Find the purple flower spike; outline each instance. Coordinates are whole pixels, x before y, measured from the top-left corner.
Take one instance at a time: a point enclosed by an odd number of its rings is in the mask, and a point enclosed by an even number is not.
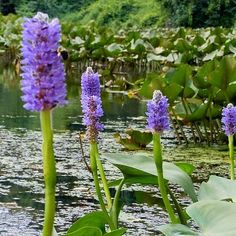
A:
[[[38,13],[35,17],[26,20],[23,25],[23,32],[22,53],[23,59],[21,63],[22,74],[21,89],[23,93],[22,99],[24,102],[24,108],[33,111],[39,111],[51,109],[58,105],[61,106],[66,104],[66,95],[65,72],[61,57],[58,56],[59,41],[61,36],[60,32],[61,28],[58,20],[54,19],[50,22],[47,15],[42,13]]]
[[[100,92],[100,84],[99,75],[96,73],[94,73],[91,67],[88,67],[85,73],[82,74],[81,82],[81,86],[82,90],[81,97],[82,111],[84,115],[83,118],[83,124],[87,126],[86,136],[88,137],[90,141],[97,141],[98,133],[103,130],[104,126],[100,123],[100,119],[103,115],[102,104]]]
[[[162,94],[159,90],[158,91],[154,91],[153,95],[153,99],[147,103],[147,111],[146,115],[148,116],[147,121],[148,125],[147,128],[148,128],[154,132],[162,133],[165,130],[169,130],[170,128],[170,123],[169,119],[168,108],[169,104],[168,103],[168,99],[164,96]]]
[[[232,135],[234,135],[236,132],[236,107],[234,106],[231,103],[226,106],[228,107],[224,107],[222,111],[222,120],[221,120],[223,124],[222,128],[226,134],[227,136]]]
[[[86,71],[82,75],[81,80],[82,96],[96,96],[100,97],[100,82],[98,73],[94,73],[91,67],[88,67]]]

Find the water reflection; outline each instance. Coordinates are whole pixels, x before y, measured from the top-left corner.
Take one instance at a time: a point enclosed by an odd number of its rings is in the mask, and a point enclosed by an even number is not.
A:
[[[23,104],[20,98],[21,94],[19,86],[20,78],[16,74],[12,67],[0,68],[0,91],[0,126],[7,128],[24,128],[34,130],[39,129],[39,114],[26,111],[23,107]],[[57,108],[53,111],[54,115],[54,129],[61,130],[81,129],[82,114],[80,104],[80,98],[79,75],[75,75],[74,79],[69,76],[67,85],[68,91],[68,105],[62,108]],[[136,99],[129,99],[124,93],[118,92],[111,93],[106,91],[106,89],[102,89],[102,97],[104,113],[103,121],[112,120],[119,120],[117,119],[125,120],[128,118],[144,115],[145,111],[145,104]]]

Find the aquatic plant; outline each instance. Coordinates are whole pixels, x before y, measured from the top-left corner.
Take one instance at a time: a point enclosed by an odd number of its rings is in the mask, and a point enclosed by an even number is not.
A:
[[[235,172],[234,168],[235,168],[234,149],[233,137],[236,132],[236,107],[231,104],[231,103],[226,106],[228,107],[224,107],[222,111],[222,120],[221,120],[223,125],[222,128],[227,136],[228,136],[229,156],[230,158],[230,175],[232,180],[236,179],[235,178]]]
[[[51,110],[57,106],[61,106],[66,104],[66,100],[65,73],[63,64],[60,57],[56,54],[59,47],[60,33],[60,25],[58,20],[54,19],[50,21],[47,15],[42,13],[37,13],[37,15],[30,19],[26,19],[23,25],[23,31],[22,54],[23,58],[21,62],[22,66],[22,74],[21,89],[23,93],[22,99],[24,103],[24,108],[31,111],[36,111],[40,112],[40,117],[43,140],[42,148],[44,177],[45,183],[45,207],[43,231],[43,236],[51,236],[53,231],[53,226],[55,211],[55,199],[56,171],[53,147],[53,134],[51,118]]]
[[[162,149],[160,140],[160,136],[164,131],[169,129],[170,128],[168,111],[168,99],[164,96],[163,96],[161,92],[156,90],[157,91],[154,91],[152,100],[147,103],[147,113],[146,113],[148,117],[147,119],[148,127],[153,133],[153,154],[157,172],[158,174],[158,185],[160,189],[161,195],[167,211],[172,222],[173,223],[177,223],[178,221],[176,217],[167,195],[167,192],[164,180],[163,171]]]

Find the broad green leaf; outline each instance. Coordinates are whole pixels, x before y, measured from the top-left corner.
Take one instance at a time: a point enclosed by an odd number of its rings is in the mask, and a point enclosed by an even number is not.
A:
[[[203,61],[207,61],[212,60],[217,57],[222,57],[224,54],[223,50],[221,50],[217,49],[207,54],[206,55],[203,59]]]
[[[199,88],[203,89],[206,88],[210,87],[211,85],[208,80],[208,77],[211,72],[215,70],[219,63],[217,60],[213,60],[206,63],[201,67],[198,70],[196,76],[193,77],[194,84]]]
[[[189,175],[192,175],[193,171],[196,169],[192,164],[186,163],[181,163],[179,162],[174,164],[176,165]]]
[[[141,131],[132,129],[128,129],[126,132],[131,138],[135,143],[139,145],[139,147],[146,147],[146,145],[148,145],[152,140],[152,133],[149,131]]]
[[[166,86],[163,91],[163,94],[168,97],[169,101],[171,104],[175,102],[175,101],[183,90],[183,86],[180,85],[176,83],[171,83],[171,84]]]
[[[198,121],[204,119],[205,115],[206,117],[207,110],[209,106],[207,103],[203,103],[205,104],[201,104],[198,108],[194,110],[192,114],[188,115],[186,118],[190,121]]]
[[[77,230],[70,233],[67,233],[66,236],[101,236],[103,235],[102,231],[98,228],[89,226],[80,228]]]
[[[152,73],[148,74],[146,79],[143,84],[139,92],[141,95],[148,99],[151,99],[155,90],[161,90],[161,92],[163,88],[165,83],[163,79],[159,74],[155,73]]]
[[[153,53],[148,53],[147,56],[147,60],[148,62],[155,61],[165,61],[166,59],[166,57],[161,55],[157,55]]]
[[[104,236],[119,236],[123,235],[126,231],[126,229],[125,228],[122,228],[115,230],[111,232],[104,234]]]
[[[221,89],[222,90],[226,91],[227,87],[228,87],[229,83],[236,81],[236,60],[234,57],[226,56],[221,60],[219,65],[214,72],[211,73],[208,77],[208,81],[213,85]]]
[[[105,224],[107,224],[107,221],[105,216],[103,212],[99,211],[95,211],[87,214],[73,223],[67,232],[67,234],[74,232],[81,228],[89,226],[101,229],[102,232],[105,232]]]
[[[157,173],[153,158],[149,155],[145,153],[126,154],[120,153],[113,153],[111,154],[103,154],[103,157],[119,168],[125,177],[134,176],[143,176],[148,175],[157,176]],[[194,189],[192,181],[188,174],[172,163],[164,162],[163,165],[164,178],[175,184],[179,184],[190,197],[193,201],[197,200],[196,194]]]
[[[193,204],[189,206],[186,210],[188,214],[199,226],[201,231],[200,235],[205,236],[234,236],[236,231],[235,217],[236,215],[236,204],[231,202],[220,201],[214,200],[205,200]]]
[[[234,202],[236,202],[236,181],[227,179],[222,177],[211,175],[208,181],[209,182],[203,182],[200,186],[198,193],[198,197],[199,201],[202,200],[219,200],[230,199]]]
[[[198,236],[199,234],[193,231],[188,227],[184,225],[178,224],[167,224],[165,225],[159,226],[157,229],[161,232],[166,236]]]

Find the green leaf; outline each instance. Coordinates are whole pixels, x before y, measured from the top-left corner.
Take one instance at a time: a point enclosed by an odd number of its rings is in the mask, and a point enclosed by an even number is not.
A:
[[[143,84],[139,92],[141,95],[148,99],[151,99],[155,90],[161,90],[161,92],[164,86],[164,82],[165,83],[163,79],[159,74],[155,73],[151,73],[149,74],[148,74],[146,79]]]
[[[115,230],[111,232],[104,234],[104,236],[119,236],[123,235],[126,231],[126,229],[125,228],[122,228]]]
[[[163,225],[158,227],[157,229],[162,232],[165,236],[197,236],[200,234],[198,234],[193,231],[188,227],[184,225],[178,224],[166,224],[168,225]]]
[[[126,154],[120,153],[105,154],[102,156],[109,161],[114,165],[119,168],[125,177],[134,176],[156,176],[157,178],[157,173],[153,158],[149,155],[145,153]],[[197,201],[195,190],[194,190],[192,181],[188,174],[172,163],[164,162],[163,165],[164,178],[168,180],[173,183],[178,184],[183,187],[184,191],[190,196],[193,201]]]
[[[99,211],[95,211],[87,214],[73,223],[67,232],[67,234],[74,232],[81,228],[89,226],[93,227],[98,228],[103,232],[105,232],[105,224],[107,224],[107,221],[105,216],[103,212]]]
[[[132,129],[128,129],[126,132],[131,138],[134,142],[134,143],[138,144],[139,147],[146,147],[152,140],[152,133],[148,131],[141,131]]]
[[[198,121],[204,119],[205,115],[206,117],[207,110],[209,106],[207,103],[203,103],[205,104],[202,104],[195,109],[192,114],[188,115],[186,118],[190,121]]]
[[[174,164],[176,165],[189,175],[192,175],[193,171],[196,169],[192,164],[186,163],[181,163],[179,162]]]
[[[79,229],[70,233],[67,233],[66,236],[101,236],[103,235],[102,231],[98,228],[94,227],[83,227]]]
[[[198,193],[198,199],[201,200],[219,200],[230,199],[234,202],[236,202],[236,181],[227,179],[225,178],[212,175],[209,179],[208,182],[203,182],[200,186]]]
[[[171,83],[171,84],[165,87],[163,91],[163,94],[168,97],[169,101],[171,104],[175,102],[175,101],[183,90],[184,87],[176,83]]]
[[[199,235],[210,236],[222,235],[225,236],[231,236],[235,235],[236,229],[235,219],[236,213],[236,204],[230,202],[209,200],[207,201],[201,201],[193,204],[186,209],[187,212],[192,219],[197,223],[203,233]]]
[[[211,73],[208,77],[209,82],[213,85],[219,88],[224,91],[226,91],[229,84],[230,83],[236,81],[236,60],[234,57],[226,56],[220,61],[220,63],[218,67],[217,67],[215,71]]]

